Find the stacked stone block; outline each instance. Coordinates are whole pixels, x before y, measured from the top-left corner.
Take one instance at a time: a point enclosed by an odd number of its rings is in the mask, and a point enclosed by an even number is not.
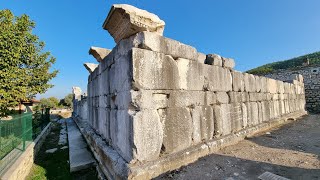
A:
[[[307,66],[300,66],[302,67],[298,67],[293,70],[290,69],[286,70],[278,70],[277,72],[270,74],[264,75],[267,77],[284,81],[292,82],[292,79],[297,79],[301,81],[304,81],[305,87],[304,92],[305,90],[306,108],[307,110],[313,113],[320,113],[320,67],[318,66],[311,66],[313,67]]]
[[[121,30],[126,31],[116,36],[117,45],[100,61],[98,67],[88,69],[93,70],[88,79],[87,95],[88,121],[93,130],[104,139],[108,148],[112,149],[117,155],[109,156],[109,160],[119,156],[124,164],[129,169],[135,165],[141,165],[158,161],[199,146],[205,149],[207,144],[247,129],[257,127],[265,122],[275,121],[285,115],[295,112],[304,112],[305,101],[304,96],[304,85],[302,79],[295,79],[290,83],[239,72],[234,69],[235,63],[233,59],[214,54],[205,55],[199,52],[195,48],[177,41],[162,36],[153,28],[147,27],[150,21],[143,25],[143,31],[136,33],[138,22],[130,24],[137,14],[127,14],[120,22],[127,21],[128,27],[133,26],[134,32],[129,31],[127,26]],[[108,18],[112,23],[104,22],[104,28],[108,29],[107,24],[112,24],[117,22],[112,15],[117,8],[122,6],[115,6],[109,14]],[[131,7],[129,11],[119,11],[125,13],[131,12]],[[117,176],[134,176],[129,174]],[[116,32],[113,26],[111,32]],[[97,146],[100,142],[91,146]],[[107,164],[110,162],[99,162]]]
[[[150,161],[158,158],[164,154],[170,154],[210,140],[214,138],[231,134],[252,126],[275,119],[287,114],[304,109],[304,100],[303,82],[296,80],[290,83],[239,72],[223,65],[224,63],[218,65],[201,63],[197,60],[198,54],[195,48],[161,36],[153,33],[145,32],[140,32],[127,39],[122,40],[100,64],[88,78],[88,91],[89,121],[93,128],[109,142],[127,162],[138,161]],[[177,49],[184,49],[178,52]]]

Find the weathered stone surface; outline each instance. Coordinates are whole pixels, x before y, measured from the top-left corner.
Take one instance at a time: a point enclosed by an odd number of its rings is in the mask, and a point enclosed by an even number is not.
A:
[[[86,69],[87,69],[89,73],[92,73],[98,66],[98,64],[90,63],[85,63],[83,64]]]
[[[232,103],[230,107],[231,126],[231,131],[233,132],[237,132],[241,130],[242,128],[243,121],[242,108],[242,103]]]
[[[219,105],[215,105],[214,108],[215,119],[214,123],[215,131],[215,136],[217,137],[221,135],[227,135],[231,133],[231,123],[230,108],[230,104],[223,104]]]
[[[264,93],[268,92],[268,87],[267,78],[265,77],[260,77],[261,83],[261,92]]]
[[[161,36],[157,34],[144,31],[144,32],[137,33],[136,35],[132,36],[128,39],[126,41],[125,45],[129,47],[134,47],[149,50],[156,52],[163,53],[163,54],[172,56],[174,59],[181,58],[197,61],[199,57],[199,55],[197,51],[194,47],[187,45],[175,40]]]
[[[223,63],[222,62],[222,57],[220,55],[214,54],[208,54],[207,56],[206,54],[205,64],[219,66],[221,67]]]
[[[154,90],[160,89],[164,90],[165,89],[179,89],[179,73],[176,61],[170,56],[167,56],[162,53],[159,53],[147,50],[132,48],[132,62],[134,87],[138,89],[156,89]],[[188,87],[188,82],[185,81],[188,76],[188,74],[185,74],[187,77],[184,77],[183,87]],[[187,68],[185,73],[188,73],[189,68]]]
[[[233,91],[242,91],[240,92],[244,91],[244,83],[243,74],[241,72],[237,71],[231,71],[233,81],[232,79],[232,83]]]
[[[203,67],[204,83],[204,89],[211,91],[226,91],[224,92],[232,91],[232,76],[230,70],[217,66],[210,66],[206,65]]]
[[[144,10],[139,9],[130,5],[124,4],[116,4],[112,6],[112,7],[103,25],[103,28],[108,31],[117,44],[121,40],[129,37],[132,35],[142,31],[146,31],[153,32],[157,34],[162,35],[164,30],[165,22],[156,15]]]
[[[157,110],[145,110],[139,112],[134,115],[133,122],[133,142],[135,149],[134,153],[135,153],[133,157],[142,162],[144,161],[148,161],[153,160],[158,158],[160,153],[161,148],[163,139],[163,127],[160,121],[159,114],[158,116]]]
[[[225,92],[216,92],[216,97],[217,103],[222,104],[228,104],[229,102],[229,97],[227,93]]]
[[[199,63],[196,61],[192,61],[187,59],[179,58],[176,61],[178,69],[179,77],[179,89],[188,90],[203,90],[204,85],[204,81],[203,70],[204,65]]]
[[[213,105],[217,103],[216,98],[217,100],[216,94],[214,92],[206,91],[205,94],[205,105],[209,105],[209,106]]]
[[[229,97],[230,99],[230,103],[235,103],[246,102],[242,100],[243,93],[241,92],[236,92],[230,91],[232,92],[228,92]]]
[[[202,53],[198,53],[198,56],[197,61],[202,64],[204,64],[206,59],[206,55]]]
[[[165,153],[171,153],[179,151],[184,149],[190,146],[192,141],[192,127],[193,127],[192,123],[192,119],[189,110],[186,108],[169,108],[167,109],[159,109],[158,112],[161,119],[162,124],[164,124],[163,149]]]
[[[81,100],[81,95],[82,91],[80,87],[72,87],[72,92],[74,95],[74,99],[77,100]]]
[[[268,85],[268,92],[271,93],[277,93],[277,81],[273,79],[269,79],[268,77],[267,81]]]
[[[254,75],[246,73],[244,73],[244,77],[245,91],[248,92],[256,92],[256,80],[254,76]]]
[[[211,139],[213,138],[214,130],[214,122],[213,111],[212,107],[208,106],[198,106],[191,110],[193,127],[192,140],[193,138],[194,143],[198,143],[202,141],[202,140],[206,141]]]
[[[256,88],[256,92],[261,92],[262,82],[261,81],[261,77],[259,76],[255,76],[255,82]]]
[[[247,107],[245,103],[242,103],[242,128],[246,128],[248,125],[248,112]]]
[[[89,54],[93,56],[97,61],[98,62],[102,62],[103,60],[112,50],[107,49],[98,47],[91,47],[89,51]]]
[[[224,67],[229,69],[233,69],[235,67],[235,63],[234,59],[228,58],[224,58],[223,56],[222,60],[223,64],[222,62],[223,66]]]
[[[257,102],[250,102],[250,110],[251,114],[250,119],[250,123],[251,127],[253,125],[257,125],[259,122],[259,110]]]

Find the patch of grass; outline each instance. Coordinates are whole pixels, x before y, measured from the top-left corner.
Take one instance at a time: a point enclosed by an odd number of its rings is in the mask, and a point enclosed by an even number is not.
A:
[[[47,180],[46,173],[46,169],[45,169],[42,167],[36,164],[33,164],[30,174],[26,177],[26,180]]]

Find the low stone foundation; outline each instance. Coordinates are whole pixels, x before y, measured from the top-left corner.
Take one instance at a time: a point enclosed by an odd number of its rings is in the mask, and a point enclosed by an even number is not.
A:
[[[26,149],[15,161],[2,175],[0,178],[2,180],[21,180],[26,178],[30,172],[31,169],[34,161],[34,144],[32,141],[27,147]]]
[[[90,147],[90,148],[98,162],[99,166],[108,179],[150,179],[158,176],[166,172],[177,169],[183,166],[194,162],[200,158],[213,153],[223,147],[238,143],[246,137],[251,136],[258,132],[265,131],[271,128],[276,127],[290,120],[295,120],[307,114],[307,112],[302,110],[302,111],[291,113],[280,118],[251,127],[240,131],[234,134],[227,135],[186,149],[185,150],[162,157],[157,160],[143,164],[137,163],[129,166],[118,153],[98,134],[86,123],[77,118],[74,118],[81,131]]]

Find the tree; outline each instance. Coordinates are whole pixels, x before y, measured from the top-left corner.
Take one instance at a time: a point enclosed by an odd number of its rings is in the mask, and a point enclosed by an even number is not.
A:
[[[33,97],[37,94],[46,92],[50,88],[54,86],[48,82],[57,75],[58,71],[56,70],[50,72],[50,68],[55,62],[55,58],[51,56],[49,52],[42,52],[45,46],[44,42],[39,40],[38,36],[32,34],[32,30],[35,26],[35,22],[31,20],[27,15],[21,15],[20,17],[14,16],[10,10],[0,10],[0,117],[6,115],[10,107],[15,107],[22,101],[27,100]]]
[[[73,99],[73,94],[67,94],[69,95],[65,96],[65,98],[60,100],[60,104],[67,107],[71,108],[73,105],[73,101],[72,103]]]
[[[50,98],[42,98],[41,97],[40,102],[38,106],[41,108],[39,109],[50,108],[56,108],[58,106],[59,100],[57,98],[53,97],[48,97]]]

